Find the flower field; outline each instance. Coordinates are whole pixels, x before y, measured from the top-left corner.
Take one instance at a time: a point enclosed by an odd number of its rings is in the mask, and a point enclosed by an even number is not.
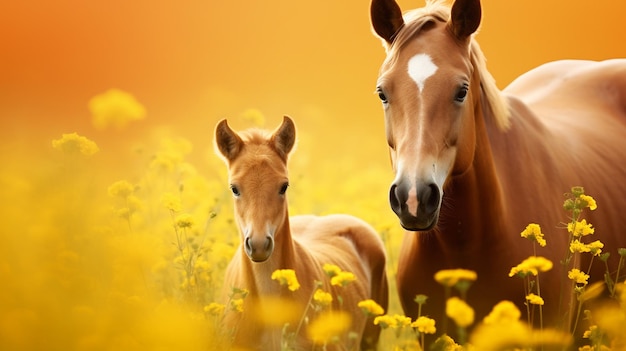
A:
[[[21,154],[5,154],[1,173],[3,226],[0,254],[0,278],[4,283],[0,293],[0,350],[228,350],[230,331],[221,329],[221,320],[225,313],[241,313],[247,290],[232,286],[229,301],[220,300],[224,269],[239,244],[239,235],[232,216],[232,202],[221,159],[207,156],[210,172],[198,172],[198,166],[187,159],[194,146],[182,136],[161,133],[133,141],[135,146],[112,160],[105,158],[97,140],[71,132],[57,136]],[[528,311],[519,311],[511,302],[502,301],[484,321],[475,319],[471,303],[463,297],[477,273],[461,269],[439,272],[430,284],[439,284],[450,298],[446,308],[447,322],[422,316],[414,320],[403,316],[395,295],[393,280],[401,233],[382,196],[361,189],[381,188],[389,175],[377,168],[361,171],[357,185],[337,177],[340,188],[321,189],[314,174],[307,173],[307,143],[313,130],[299,130],[301,145],[291,161],[291,188],[289,196],[291,214],[346,212],[365,218],[377,229],[387,246],[391,287],[391,305],[386,312],[370,300],[359,303],[364,315],[377,316],[373,322],[383,327],[382,350],[426,350],[424,335],[442,336],[432,345],[441,350],[562,349],[573,341],[571,333],[537,326],[543,304],[538,277],[556,264],[534,255],[510,270],[511,279],[524,278]],[[575,320],[591,325],[585,334],[588,344],[584,350],[621,349],[626,341],[620,331],[626,323],[626,290],[620,272],[610,272],[606,287],[620,306],[606,311],[599,320],[591,320],[582,303],[595,297],[603,288],[598,285],[588,286],[585,270],[571,269],[567,275],[576,288]],[[301,315],[298,328],[305,328],[320,349],[343,343],[349,350],[350,319],[327,306],[337,297],[318,289],[311,297],[306,319]],[[585,212],[601,207],[581,188],[574,188],[564,205],[564,217],[572,220],[563,231],[570,233],[570,250],[565,261],[573,264],[581,254],[593,255],[601,265],[610,250],[597,241],[589,240],[595,230],[584,218]],[[122,127],[142,117],[142,105],[127,93],[118,91],[95,97],[90,105],[96,128]],[[305,277],[296,277],[291,270],[277,271],[268,279],[294,292]],[[348,289],[353,276],[347,267],[325,267],[331,283]],[[531,223],[520,235],[520,241],[529,239],[533,245],[549,245],[540,227]],[[241,122],[252,126],[265,124],[264,117],[259,111],[242,115]],[[446,325],[459,331],[457,341],[443,336]],[[319,171],[333,178],[332,165],[321,165]],[[289,350],[291,329],[285,328],[284,350]],[[625,250],[615,248],[612,259],[624,260]],[[288,309],[289,301],[278,301],[276,309]],[[427,303],[427,296],[416,296],[416,304]],[[119,163],[133,165],[120,168]],[[346,168],[359,165],[345,163]]]

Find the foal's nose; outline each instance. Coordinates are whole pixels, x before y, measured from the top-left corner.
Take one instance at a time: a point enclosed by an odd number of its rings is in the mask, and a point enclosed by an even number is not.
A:
[[[441,194],[438,186],[434,182],[412,184],[405,181],[401,180],[391,185],[389,197],[391,207],[400,220],[401,224],[405,229],[415,231],[421,231],[430,229],[436,224],[438,216]]]
[[[267,260],[273,252],[274,244],[273,238],[269,234],[264,237],[256,237],[250,236],[246,237],[244,241],[244,245],[246,253],[251,260],[255,262],[262,262]]]

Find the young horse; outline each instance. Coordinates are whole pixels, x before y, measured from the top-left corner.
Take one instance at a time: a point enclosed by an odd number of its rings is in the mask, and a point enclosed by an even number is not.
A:
[[[371,298],[386,310],[388,298],[386,271],[386,258],[382,241],[372,227],[361,220],[347,215],[313,216],[288,216],[288,207],[285,193],[288,187],[287,159],[295,141],[295,126],[290,118],[285,117],[280,127],[271,135],[263,131],[253,130],[239,134],[230,129],[225,119],[216,126],[216,146],[228,165],[230,186],[234,197],[235,216],[241,235],[241,244],[226,271],[225,289],[233,287],[248,289],[250,295],[244,299],[244,313],[237,315],[229,314],[228,328],[235,330],[235,345],[258,350],[279,350],[282,326],[273,329],[256,319],[252,311],[267,302],[266,298],[279,297],[297,302],[300,317],[315,289],[314,281],[323,282],[322,289],[334,296],[334,308],[348,311],[353,319],[350,330],[356,332],[362,349],[375,349],[380,332],[358,307],[358,302]],[[333,264],[356,275],[356,281],[345,287],[331,286],[322,268],[325,263]],[[301,285],[301,289],[291,292],[270,279],[276,269],[293,269]],[[308,350],[313,349],[302,327],[295,350]],[[297,319],[288,331],[296,330]]]
[[[626,60],[592,61],[563,61],[548,64],[526,73],[501,93],[486,68],[482,52],[472,36],[480,24],[481,8],[479,0],[457,0],[450,9],[437,2],[429,2],[426,7],[403,14],[394,0],[372,0],[371,19],[374,31],[382,38],[387,54],[379,73],[377,91],[384,107],[386,135],[395,176],[390,192],[390,204],[405,229],[421,233],[406,233],[400,253],[397,281],[403,307],[407,315],[416,316],[418,307],[412,300],[419,292],[430,297],[422,313],[439,316],[444,307],[442,288],[433,281],[433,274],[441,269],[464,268],[476,271],[479,277],[469,291],[468,301],[475,307],[478,321],[500,300],[508,299],[523,307],[524,299],[521,281],[508,277],[509,270],[533,253],[531,244],[522,240],[520,233],[528,223],[539,223],[547,235],[548,245],[536,253],[552,260],[554,268],[542,276],[541,291],[545,301],[544,316],[558,319],[560,283],[563,269],[560,263],[567,249],[567,231],[556,227],[568,218],[563,209],[564,192],[578,184],[597,200],[599,209],[585,216],[594,226],[598,237],[613,254],[611,269],[616,269],[615,250],[626,245],[626,218],[621,207],[626,195]],[[590,276],[602,281],[604,266],[596,262]],[[580,266],[587,270],[590,261],[583,261]]]

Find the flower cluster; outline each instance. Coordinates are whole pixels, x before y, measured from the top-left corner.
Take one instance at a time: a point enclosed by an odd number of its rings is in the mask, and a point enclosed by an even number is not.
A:
[[[537,276],[541,272],[547,272],[553,268],[553,263],[548,259],[544,257],[540,256],[530,256],[519,264],[511,269],[509,273],[509,277],[517,276],[524,277],[530,275]]]
[[[53,148],[57,149],[67,154],[81,154],[85,156],[91,156],[99,151],[99,149],[95,142],[77,134],[78,133],[70,133],[68,134],[63,134],[61,138],[52,141]]]
[[[276,280],[282,285],[286,285],[290,291],[295,291],[301,287],[297,279],[295,271],[292,269],[280,269],[273,272],[271,276],[271,280]]]

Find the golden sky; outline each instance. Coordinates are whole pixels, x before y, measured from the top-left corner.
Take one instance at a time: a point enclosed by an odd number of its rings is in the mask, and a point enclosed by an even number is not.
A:
[[[169,125],[201,147],[210,147],[213,128],[218,119],[229,116],[234,122],[248,108],[258,109],[268,118],[268,128],[276,125],[283,114],[290,114],[300,127],[318,132],[328,128],[328,135],[312,135],[326,142],[362,143],[352,151],[372,152],[377,157],[386,157],[381,108],[373,92],[379,66],[384,55],[380,41],[372,35],[369,20],[369,0],[341,0],[304,1],[284,0],[260,1],[220,1],[72,0],[50,1],[4,1],[0,8],[0,115],[3,135],[26,142],[37,135],[48,140],[65,132],[78,132],[99,140],[118,139],[116,135],[94,131],[86,103],[93,96],[113,87],[130,92],[147,108],[147,119],[136,123],[126,135],[141,133],[155,125]],[[582,1],[576,0],[484,0],[483,5],[483,23],[478,39],[488,60],[488,66],[501,88],[518,75],[543,62],[563,58],[601,59],[626,56],[625,2],[617,0]],[[423,1],[399,1],[403,10],[421,6]],[[342,135],[357,135],[345,142]]]

